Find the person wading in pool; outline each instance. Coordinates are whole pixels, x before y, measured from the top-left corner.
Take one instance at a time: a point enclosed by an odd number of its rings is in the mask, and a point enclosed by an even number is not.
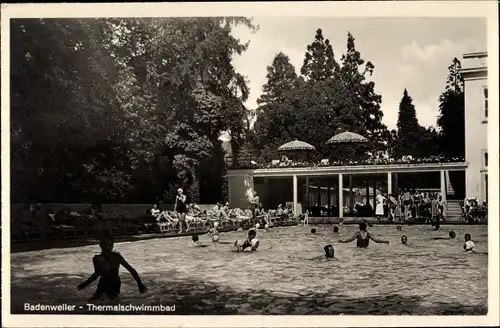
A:
[[[370,239],[377,243],[382,243],[389,244],[389,241],[380,240],[376,238],[370,233],[366,230],[367,227],[365,223],[361,223],[360,225],[359,223],[359,231],[355,233],[352,237],[346,240],[340,240],[339,243],[348,243],[354,241],[356,238],[357,242],[357,247],[360,248],[367,248],[369,244]]]
[[[186,231],[190,230],[189,229],[189,224],[186,220],[187,207],[186,204],[186,195],[183,194],[183,191],[180,187],[177,191],[177,194],[175,203],[174,208],[174,212],[177,212],[179,215],[179,233],[183,233],[183,225],[186,224]]]
[[[93,263],[95,272],[90,276],[88,280],[78,286],[78,289],[81,290],[85,288],[100,277],[96,291],[91,299],[101,299],[99,298],[116,299],[120,293],[121,281],[119,275],[119,269],[120,265],[126,268],[136,280],[140,293],[144,293],[148,290],[143,284],[136,270],[129,264],[125,260],[118,252],[113,251],[113,240],[111,236],[104,236],[100,241],[101,252],[102,253],[93,257]]]

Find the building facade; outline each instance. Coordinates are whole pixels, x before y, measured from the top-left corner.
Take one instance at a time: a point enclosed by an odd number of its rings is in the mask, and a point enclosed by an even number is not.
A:
[[[487,71],[487,52],[464,54],[461,73],[464,80],[464,94],[465,102],[464,106],[465,124],[465,158],[468,165],[466,172],[466,197],[476,197],[482,201],[487,201],[488,195],[488,145],[487,141],[488,129],[488,94]]]

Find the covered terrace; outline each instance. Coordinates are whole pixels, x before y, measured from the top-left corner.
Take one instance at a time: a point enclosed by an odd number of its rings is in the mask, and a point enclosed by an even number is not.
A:
[[[248,190],[255,190],[265,208],[274,208],[279,204],[291,202],[295,213],[300,214],[307,208],[326,205],[330,208],[335,206],[338,210],[330,216],[344,218],[344,209],[353,207],[356,202],[370,203],[379,192],[396,195],[400,190],[411,189],[417,189],[421,191],[438,191],[445,199],[449,193],[449,172],[465,171],[468,165],[465,161],[457,159],[449,160],[435,158],[423,160],[403,160],[395,161],[389,160],[374,162],[323,163],[316,165],[307,164],[258,166],[253,164],[238,168],[228,169],[229,202],[232,207],[248,208],[249,204]]]

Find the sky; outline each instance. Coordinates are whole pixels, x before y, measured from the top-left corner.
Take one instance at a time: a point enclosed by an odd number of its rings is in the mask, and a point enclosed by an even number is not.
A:
[[[262,87],[266,82],[266,67],[271,64],[274,57],[280,51],[289,56],[299,75],[307,45],[313,42],[316,30],[321,27],[325,38],[329,39],[332,44],[336,59],[339,61],[346,48],[347,34],[350,30],[355,38],[355,46],[365,61],[371,61],[375,67],[374,73],[371,78],[375,83],[375,91],[382,96],[381,108],[384,114],[383,121],[390,129],[396,128],[399,104],[405,88],[413,99],[419,123],[424,126],[435,126],[438,114],[438,97],[444,90],[449,66],[455,56],[461,60],[464,53],[486,51],[486,20],[481,18],[373,18],[280,17],[254,17],[253,22],[260,27],[257,32],[252,34],[246,27],[236,27],[232,34],[243,42],[250,41],[248,50],[240,56],[236,56],[233,61],[236,70],[248,78],[251,95],[245,105],[252,109],[257,108],[256,100],[262,94]]]

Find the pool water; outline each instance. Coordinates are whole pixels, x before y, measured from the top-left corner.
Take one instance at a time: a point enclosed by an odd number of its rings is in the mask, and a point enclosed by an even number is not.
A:
[[[487,313],[488,278],[487,226],[442,226],[438,232],[427,226],[404,226],[401,232],[394,226],[375,226],[368,229],[374,236],[391,241],[389,245],[370,242],[369,249],[357,249],[355,241],[348,244],[337,244],[338,239],[350,237],[357,229],[356,225],[342,226],[338,234],[333,234],[333,226],[316,226],[316,235],[309,232],[314,226],[274,228],[267,232],[259,231],[260,246],[257,252],[231,253],[233,241],[245,238],[247,232],[221,233],[221,240],[227,244],[212,245],[208,235],[200,236],[200,240],[209,247],[193,247],[190,237],[148,240],[118,244],[114,246],[138,272],[149,291],[141,295],[132,277],[125,269],[121,269],[122,289],[119,304],[175,305],[175,314],[314,314],[375,315],[379,314],[450,315],[483,315]],[[11,258],[12,313],[23,313],[23,303],[76,304],[78,312],[87,313],[84,306],[95,290],[97,281],[84,291],[77,291],[76,286],[88,278],[93,270],[91,258],[100,251],[97,245],[77,248],[54,249],[13,254]],[[463,252],[463,235],[467,232],[471,234],[478,254]],[[334,244],[336,260],[325,260],[323,248],[327,244]],[[446,238],[452,229],[458,236],[453,240],[434,240],[440,237]],[[402,246],[400,240],[403,234],[407,236],[410,245]]]

